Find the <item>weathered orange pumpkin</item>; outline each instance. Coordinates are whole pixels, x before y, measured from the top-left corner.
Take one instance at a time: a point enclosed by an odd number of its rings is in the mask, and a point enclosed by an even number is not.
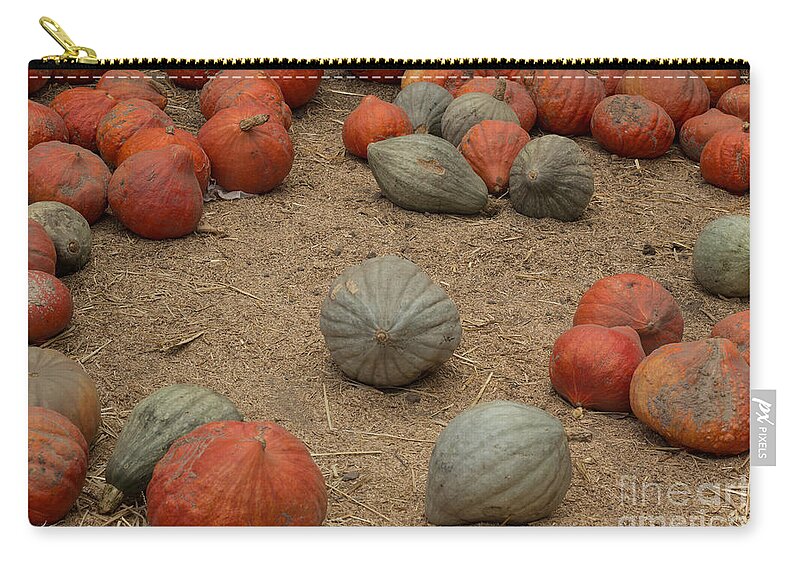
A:
[[[70,510],[77,499],[84,484],[88,465],[88,446],[80,432],[67,418],[52,410],[40,407],[28,407],[28,512],[29,520],[32,525],[52,524],[62,519]]]
[[[160,109],[164,109],[167,103],[167,99],[156,82],[151,78],[139,70],[121,70],[113,69],[104,73],[99,80],[96,87],[106,91],[113,97],[119,101],[134,99],[148,101]]]
[[[67,328],[71,320],[73,312],[73,302],[70,292],[66,287],[55,275],[35,270],[28,270],[28,344],[39,344],[55,336]]]
[[[55,201],[68,205],[78,212],[92,225],[103,215],[107,206],[107,189],[111,174],[105,163],[96,155],[80,146],[62,142],[52,141],[39,144],[28,152],[28,204],[43,201]]]
[[[242,70],[222,70],[212,77],[203,87],[199,95],[200,111],[207,120],[212,117],[216,109],[217,104],[221,96],[225,94],[229,89],[235,88],[239,82],[246,81],[260,80],[264,81],[273,88],[274,92],[280,93],[280,89],[276,83],[270,78],[267,71],[263,70],[244,69]]]
[[[733,128],[741,128],[743,124],[742,120],[735,116],[726,114],[715,108],[711,108],[707,112],[692,118],[686,121],[680,131],[679,139],[680,145],[686,156],[692,160],[699,162],[702,150],[713,135],[722,130]]]
[[[150,127],[166,127],[174,124],[171,118],[155,105],[146,100],[134,99],[129,99],[119,103],[98,122],[96,137],[97,146],[103,159],[112,166],[118,165],[117,155],[124,143],[140,129]]]
[[[451,94],[455,94],[456,90],[467,81],[472,78],[473,74],[472,70],[425,70],[413,69],[404,71],[401,81],[401,89],[413,83],[423,81],[435,83],[447,89]]]
[[[663,108],[641,96],[633,95],[613,95],[602,100],[596,107],[592,116],[590,125],[593,138],[606,150],[621,157],[638,158],[656,158],[668,151],[675,137],[675,128],[672,120]]]
[[[750,309],[730,315],[715,324],[711,332],[711,337],[717,337],[726,338],[730,340],[734,343],[746,362],[750,365]]]
[[[735,69],[728,69],[724,70],[694,70],[697,75],[703,80],[709,90],[710,98],[710,105],[714,107],[723,93],[731,88],[741,84],[741,74],[739,70]]]
[[[28,269],[40,271],[55,275],[56,259],[56,251],[52,240],[42,225],[29,217],[28,222]]]
[[[367,95],[360,103],[345,119],[342,131],[342,136],[345,148],[351,153],[362,158],[367,158],[367,147],[371,143],[399,136],[412,134],[413,126],[406,112],[400,107],[371,95]]]
[[[208,188],[210,177],[210,162],[195,136],[187,131],[170,125],[166,127],[150,127],[141,129],[129,138],[121,147],[117,156],[118,163],[122,163],[131,156],[144,150],[150,150],[164,147],[171,144],[176,144],[187,148],[192,156],[195,175],[201,190]]]
[[[194,171],[193,155],[186,147],[178,145],[169,145],[154,149],[141,151],[131,156],[117,168],[111,178],[108,189],[109,204],[115,215],[123,225],[138,235],[150,239],[157,240],[181,237],[195,231],[202,215],[203,196]]]
[[[69,142],[80,146],[93,152],[97,151],[96,133],[100,120],[115,107],[118,101],[105,91],[87,87],[77,87],[62,91],[50,102],[50,107],[62,117],[69,133]]]
[[[669,444],[716,455],[734,455],[747,451],[749,446],[749,367],[732,342],[724,337],[691,342],[667,344],[655,351],[642,361],[633,376],[630,389],[631,407],[638,419],[665,438]]]
[[[28,150],[41,142],[56,141],[67,142],[69,139],[69,134],[66,126],[60,115],[52,109],[39,103],[29,100],[28,103]]]
[[[530,137],[526,131],[518,125],[506,121],[490,120],[484,120],[470,128],[464,136],[458,148],[472,168],[486,184],[488,191],[493,194],[501,194],[508,188],[510,171],[512,165],[515,159],[524,146],[530,141]]]
[[[630,327],[607,327],[589,324],[576,326],[561,335],[554,344],[549,367],[549,374],[554,390],[574,406],[603,411],[629,412],[630,408],[629,392],[632,375],[645,356],[638,334]]]
[[[594,76],[603,83],[604,89],[607,96],[615,94],[617,86],[626,70],[610,69],[602,69],[600,70],[587,70],[588,73]]]
[[[352,75],[359,79],[381,83],[392,84],[400,83],[404,73],[404,70],[392,69],[359,69],[355,70],[349,70]]]
[[[184,89],[201,89],[214,75],[220,71],[216,69],[169,69],[164,71],[172,83],[177,86]]]
[[[218,421],[206,424],[177,439],[156,466],[146,492],[148,522],[154,526],[303,526],[320,525],[325,519],[327,508],[327,496],[324,478],[303,443],[283,428],[271,422]]]
[[[261,194],[271,191],[281,183],[290,172],[294,158],[294,149],[286,129],[277,121],[253,107],[232,107],[219,112],[203,125],[198,133],[198,140],[210,159],[213,179],[228,191],[241,191],[253,194]]]
[[[693,117],[705,113],[710,107],[710,96],[709,91],[704,82],[691,70],[663,70],[628,70],[623,75],[617,86],[616,94],[640,95],[654,102],[662,107],[673,120],[676,132],[679,132],[684,122]]]
[[[268,70],[270,76],[279,86],[285,103],[292,109],[296,109],[306,104],[315,96],[324,77],[324,70],[320,69],[281,69],[277,70]]]
[[[237,106],[243,103],[261,103],[278,108],[283,101],[283,97],[280,88],[276,82],[270,78],[260,78],[256,79],[245,79],[237,82],[228,89],[221,93],[216,102],[213,112],[214,114],[225,108]]]
[[[606,95],[602,83],[584,70],[536,70],[531,92],[537,111],[537,124],[542,130],[561,135],[581,135],[589,132],[592,115],[595,108]]]
[[[722,130],[713,135],[704,147],[700,157],[700,168],[703,179],[715,186],[722,188],[735,195],[742,195],[749,189],[750,155],[749,123],[745,123],[739,128]]]
[[[750,84],[743,84],[731,88],[723,93],[717,103],[716,107],[724,113],[736,116],[746,122],[750,122]]]
[[[531,97],[525,88],[519,83],[512,81],[507,81],[505,85],[505,92],[503,100],[507,104],[513,109],[519,119],[521,127],[527,132],[534,126],[537,116],[537,111],[534,103]],[[495,92],[497,85],[497,78],[493,77],[475,77],[465,83],[456,90],[456,97],[472,92],[481,92],[491,94]]]
[[[573,325],[588,324],[596,324],[608,327],[629,326],[639,334],[644,351],[647,355],[663,344],[679,342],[683,335],[684,321],[680,308],[670,293],[659,283],[643,275],[626,273],[610,276],[599,280],[586,291],[579,302],[573,321]]]

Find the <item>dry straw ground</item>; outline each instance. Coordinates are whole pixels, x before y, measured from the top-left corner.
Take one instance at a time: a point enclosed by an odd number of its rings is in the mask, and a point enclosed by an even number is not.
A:
[[[159,387],[180,382],[198,383],[231,397],[247,419],[276,421],[307,443],[329,486],[328,525],[423,525],[427,463],[436,437],[451,418],[480,400],[509,399],[540,407],[561,419],[569,433],[575,477],[563,505],[541,525],[685,524],[739,525],[748,520],[748,456],[719,459],[671,448],[631,416],[588,412],[580,417],[551,388],[546,370],[553,341],[568,328],[580,295],[598,278],[619,272],[639,272],[656,279],[672,292],[685,314],[687,341],[706,337],[716,320],[748,307],[748,300],[727,300],[705,293],[691,277],[692,246],[705,223],[724,214],[749,214],[749,197],[738,198],[702,182],[698,167],[674,147],[661,159],[635,161],[611,156],[587,136],[575,139],[591,160],[597,190],[585,215],[575,223],[530,219],[515,213],[506,199],[492,199],[485,213],[471,217],[423,214],[401,210],[382,197],[365,161],[345,154],[341,140],[341,123],[365,93],[391,100],[398,87],[361,81],[325,79],[315,100],[295,114],[291,134],[297,156],[291,174],[277,190],[263,197],[206,203],[202,232],[177,240],[158,242],[136,238],[108,214],[93,227],[92,260],[83,270],[63,280],[73,293],[76,308],[72,326],[48,345],[80,360],[97,383],[103,407],[103,429],[91,449],[88,484],[63,525],[146,525],[144,503],[130,503],[109,517],[96,513],[105,462],[132,406]],[[397,253],[417,263],[448,292],[458,306],[464,326],[463,342],[454,357],[433,375],[404,389],[381,391],[348,381],[331,361],[318,326],[320,304],[329,282],[345,268],[370,256]],[[202,123],[196,93],[171,87],[167,111],[180,126],[195,133]],[[36,99],[47,103],[63,86],[50,85]]]

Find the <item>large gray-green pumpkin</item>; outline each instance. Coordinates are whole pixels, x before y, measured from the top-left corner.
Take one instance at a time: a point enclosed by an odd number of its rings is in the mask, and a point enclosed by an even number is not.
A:
[[[462,332],[458,310],[445,291],[412,262],[393,255],[389,255],[366,260],[361,265],[349,268],[334,280],[323,302],[320,318],[321,330],[334,361],[348,377],[363,383],[381,387],[407,385],[437,368],[451,356],[460,343]]]
[[[101,513],[113,511],[124,498],[137,496],[146,490],[156,464],[165,454],[174,441],[197,427],[214,421],[229,420],[242,421],[242,416],[234,404],[226,397],[206,388],[189,384],[176,384],[161,389],[148,396],[134,407],[118,439],[114,450],[107,464],[105,476],[106,483],[98,508]]]
[[[571,483],[572,468],[565,430],[558,420],[541,409],[513,402],[499,400],[478,405],[456,416],[439,435],[430,459],[425,508],[427,520],[434,525],[458,525],[484,522],[489,523],[524,524],[549,516],[561,503]]]
[[[90,257],[92,240],[89,224],[81,214],[66,204],[54,201],[41,201],[28,205],[28,217],[40,223],[53,241],[56,251],[56,275],[61,276],[69,274],[79,270],[87,263]]]
[[[444,139],[428,134],[412,134],[369,144],[367,152],[368,163],[383,194],[396,205],[409,210],[434,213],[473,214],[479,212],[488,202],[488,191],[484,182],[473,170],[458,150]]]
[[[570,139],[559,135],[547,135],[530,141],[518,154],[512,165],[509,182],[509,197],[513,207],[518,212],[534,218],[552,218],[564,221],[575,221],[583,214],[594,192],[593,172],[586,157],[578,145]]]
[[[506,85],[504,79],[498,79],[496,88],[493,94],[478,92],[468,93],[455,98],[445,111],[442,117],[442,136],[455,146],[459,145],[467,131],[473,126],[484,120],[500,120],[520,124],[518,116],[514,111],[504,100]]]
[[[442,136],[441,123],[443,114],[453,100],[453,96],[444,88],[434,83],[424,81],[411,84],[401,90],[392,102],[405,110],[412,123],[415,133]]]
[[[727,297],[742,297],[749,296],[750,256],[750,228],[749,217],[738,215],[722,216],[706,225],[699,235],[693,250],[693,267],[696,280],[709,292]]]

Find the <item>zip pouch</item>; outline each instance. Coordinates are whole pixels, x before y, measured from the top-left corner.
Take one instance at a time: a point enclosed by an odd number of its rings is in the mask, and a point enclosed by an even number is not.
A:
[[[29,302],[29,518],[31,525],[220,526],[326,525],[331,526],[524,525],[571,526],[740,526],[749,517],[749,64],[740,60],[171,60],[102,60],[93,50],[76,45],[51,18],[41,22],[65,53],[29,62]]]

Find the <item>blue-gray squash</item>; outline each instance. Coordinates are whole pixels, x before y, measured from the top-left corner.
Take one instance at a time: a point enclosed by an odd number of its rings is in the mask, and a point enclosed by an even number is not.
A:
[[[696,279],[709,292],[727,297],[749,297],[750,257],[750,229],[749,216],[731,215],[721,217],[708,223],[700,233],[693,250],[693,268]]]
[[[453,99],[453,95],[437,84],[425,81],[411,84],[401,90],[392,102],[405,110],[412,123],[415,133],[442,136],[441,123],[443,114]]]
[[[520,124],[519,118],[510,105],[504,102],[506,87],[505,79],[497,79],[497,86],[492,94],[481,92],[470,92],[455,98],[445,111],[442,117],[442,136],[456,146],[460,144],[464,136],[471,127],[485,120],[500,120]]]

